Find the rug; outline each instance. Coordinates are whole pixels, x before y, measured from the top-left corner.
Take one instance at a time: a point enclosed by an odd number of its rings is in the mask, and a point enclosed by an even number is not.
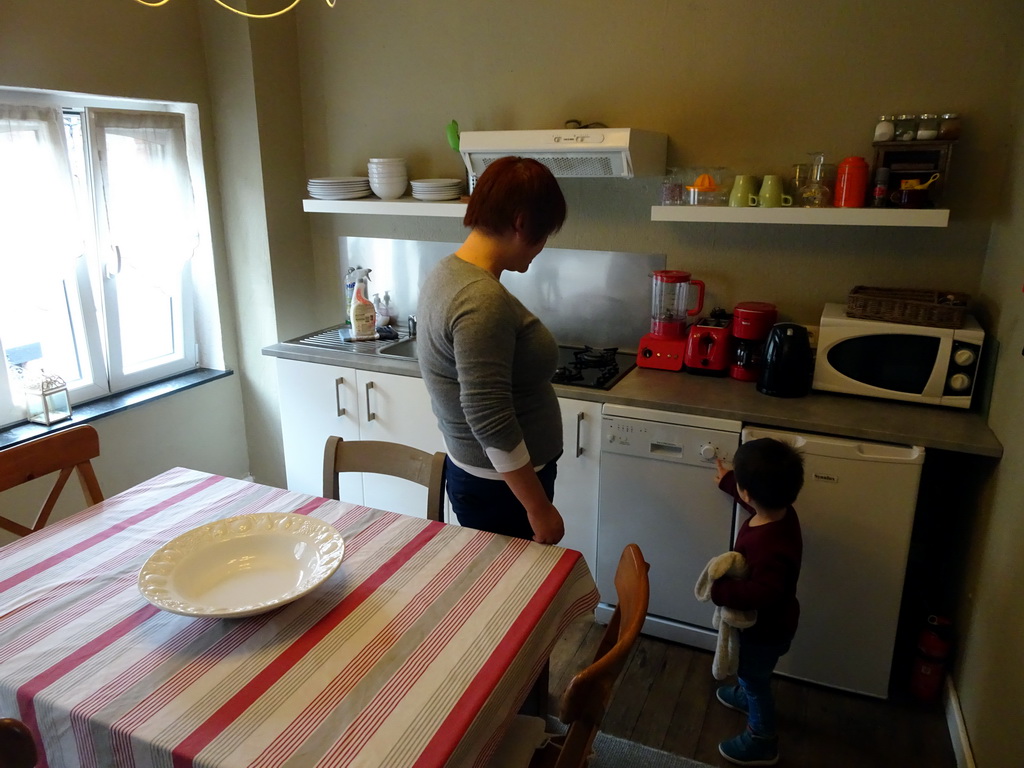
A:
[[[707,764],[688,759],[603,733],[598,733],[593,747],[594,755],[590,763],[590,768],[710,768]]]

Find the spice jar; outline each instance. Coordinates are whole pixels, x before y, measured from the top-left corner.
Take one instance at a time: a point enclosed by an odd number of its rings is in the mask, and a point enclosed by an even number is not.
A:
[[[916,137],[917,140],[934,140],[938,137],[939,121],[938,114],[923,114],[919,116]]]
[[[960,119],[958,113],[946,113],[941,115],[938,130],[938,138],[945,140],[957,140],[960,136]]]
[[[915,139],[917,128],[917,119],[915,115],[907,114],[897,116],[895,124],[895,138],[899,141],[911,141]]]
[[[895,117],[892,115],[884,115],[879,117],[874,132],[874,142],[893,141],[895,134],[895,127],[894,123]]]

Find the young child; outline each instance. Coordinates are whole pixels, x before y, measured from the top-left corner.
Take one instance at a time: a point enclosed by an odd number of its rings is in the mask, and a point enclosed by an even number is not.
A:
[[[788,444],[767,437],[742,444],[734,455],[732,470],[728,470],[719,459],[716,480],[720,489],[733,496],[751,515],[740,527],[733,549],[743,555],[750,571],[746,579],[717,579],[712,586],[711,599],[717,605],[740,610],[757,610],[755,625],[741,631],[737,685],[719,687],[715,695],[722,704],[747,714],[747,727],[740,735],[720,743],[719,751],[728,761],[740,765],[774,765],[778,760],[778,743],[771,678],[778,659],[788,651],[798,623],[799,611],[796,589],[801,566],[802,539],[799,521],[793,505],[803,485],[803,464],[801,456]]]

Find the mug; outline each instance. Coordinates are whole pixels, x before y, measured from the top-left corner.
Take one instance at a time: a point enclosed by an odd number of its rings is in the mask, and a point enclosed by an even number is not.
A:
[[[752,204],[749,201],[750,196],[755,195],[756,184],[756,180],[754,176],[750,175],[737,175],[729,199],[729,206],[734,207],[747,207]]]
[[[783,192],[783,184],[781,178],[776,175],[765,175],[759,195],[749,195],[749,206],[772,207],[787,207],[793,205],[793,198]]]
[[[917,209],[929,206],[929,190],[925,188],[921,189],[905,189],[897,190],[891,193],[890,200],[899,208]]]

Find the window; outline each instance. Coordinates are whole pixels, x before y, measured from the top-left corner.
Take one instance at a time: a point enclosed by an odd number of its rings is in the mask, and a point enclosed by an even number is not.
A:
[[[208,219],[198,216],[192,155],[195,138],[186,136],[186,114],[158,104],[149,109],[127,109],[88,103],[84,96],[59,105],[37,95],[21,105],[13,102],[22,92],[0,91],[0,363],[0,426],[23,419],[22,378],[43,371],[64,377],[74,404],[183,372],[197,365],[191,263],[204,236],[208,239]]]

